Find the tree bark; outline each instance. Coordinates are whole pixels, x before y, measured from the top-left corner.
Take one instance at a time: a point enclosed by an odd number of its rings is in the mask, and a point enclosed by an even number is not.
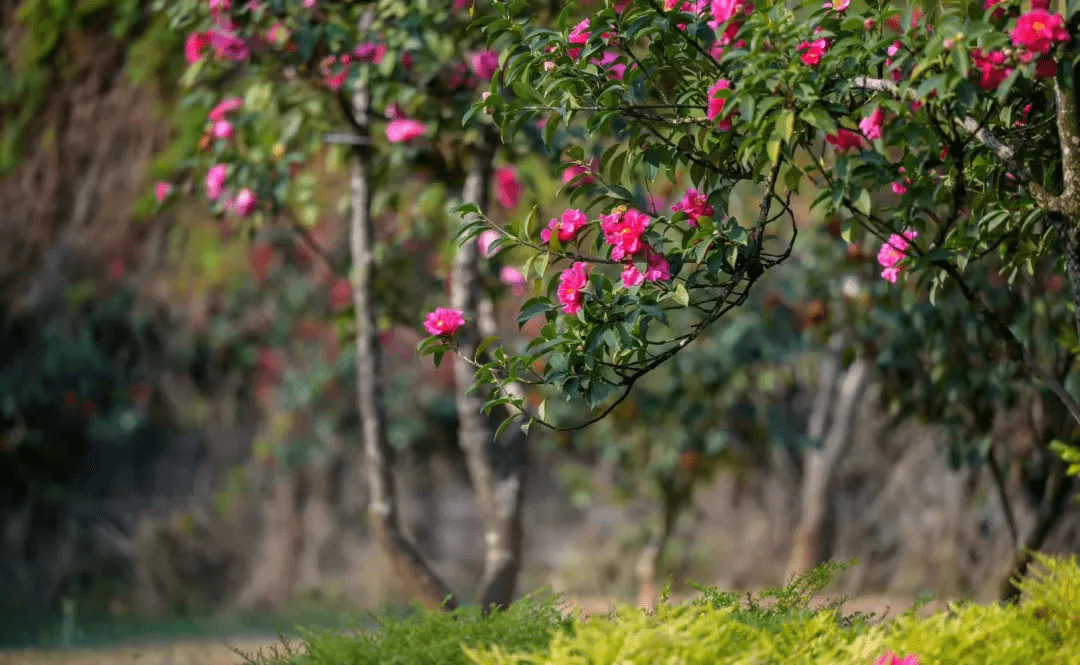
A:
[[[467,392],[473,383],[474,368],[467,359],[473,358],[479,343],[485,336],[495,335],[494,308],[480,277],[480,258],[476,243],[469,241],[458,248],[454,263],[450,298],[453,307],[462,311],[466,322],[458,333],[458,355],[454,356],[457,407],[459,419],[459,443],[465,454],[467,466],[481,516],[484,533],[484,561],[478,596],[484,611],[507,608],[513,598],[521,565],[522,545],[522,512],[527,460],[527,447],[525,437],[518,428],[511,427],[496,441],[495,434],[499,420],[509,415],[505,408],[496,408],[490,416],[482,412],[482,405],[490,392],[490,388],[481,388],[471,394]],[[488,208],[497,136],[492,129],[486,128],[477,147],[464,185],[463,198],[465,203],[474,203],[482,210]]]
[[[660,562],[674,530],[680,511],[689,501],[689,487],[678,487],[677,480],[661,481],[662,501],[660,532],[646,544],[638,560],[635,572],[638,588],[637,606],[650,611],[654,610],[659,601],[658,589]]]
[[[374,532],[391,560],[395,573],[409,588],[410,595],[426,607],[454,609],[456,601],[447,586],[428,565],[402,532],[392,472],[393,450],[386,436],[385,400],[382,383],[382,360],[373,294],[375,272],[374,249],[374,225],[371,216],[371,199],[370,94],[365,85],[360,82],[353,97],[351,112],[354,129],[363,141],[354,147],[351,181],[351,248],[354,271],[353,294],[357,330],[356,339],[358,404],[362,430],[364,458],[370,494],[368,509]]]
[[[830,345],[833,355],[822,363],[822,384],[819,388],[818,402],[810,423],[810,436],[819,440],[826,431],[826,406],[831,406],[832,418],[821,446],[808,452],[806,457],[801,487],[801,517],[795,532],[792,552],[785,575],[788,580],[811,569],[823,560],[822,532],[826,524],[829,502],[829,494],[834,482],[836,466],[851,444],[855,417],[870,378],[870,364],[865,359],[856,358],[843,375],[835,402],[832,395],[838,376],[838,354],[839,340],[834,338]]]

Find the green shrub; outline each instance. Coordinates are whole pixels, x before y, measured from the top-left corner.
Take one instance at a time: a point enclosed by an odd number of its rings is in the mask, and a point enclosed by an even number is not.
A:
[[[573,620],[564,617],[556,605],[557,598],[533,596],[515,603],[506,611],[482,617],[479,607],[463,607],[450,613],[432,612],[418,608],[408,617],[400,618],[384,613],[372,617],[379,627],[375,629],[355,629],[349,632],[331,631],[304,634],[299,645],[284,644],[272,653],[249,657],[250,664],[269,665],[469,665],[463,648],[486,649],[499,645],[522,655],[546,648],[554,632],[573,634]]]
[[[660,605],[654,613],[623,606],[606,615],[574,620],[563,618],[553,598],[528,598],[513,605],[509,611],[482,618],[477,607],[448,613],[419,611],[404,620],[381,614],[376,630],[306,634],[300,649],[288,648],[250,662],[265,665],[643,665],[774,665],[896,665],[1080,665],[1080,566],[1076,558],[1038,557],[1038,569],[1022,583],[1023,599],[1019,606],[962,604],[928,617],[919,617],[914,610],[890,620],[875,622],[866,616],[841,616],[835,603],[815,609],[809,604],[842,566],[829,563],[781,588],[752,597],[703,588],[701,597],[692,602]]]

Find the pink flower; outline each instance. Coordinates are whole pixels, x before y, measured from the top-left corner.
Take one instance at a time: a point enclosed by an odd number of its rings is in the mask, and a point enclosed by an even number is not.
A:
[[[554,232],[560,243],[564,243],[573,239],[578,231],[588,223],[587,217],[582,211],[575,209],[567,209],[562,214],[559,219],[551,219],[548,225],[548,228],[541,230],[541,237],[544,243],[549,243]]]
[[[580,175],[594,172],[599,162],[595,159],[590,163],[591,169],[579,164],[573,165],[564,170],[561,175],[561,180],[564,185],[569,184]],[[595,183],[595,178],[590,175],[586,175],[575,182],[576,186],[583,186],[590,185]]]
[[[267,40],[274,45],[280,46],[287,42],[291,34],[288,28],[282,22],[277,22],[271,26],[267,33]]]
[[[386,129],[386,134],[389,141],[393,143],[407,143],[417,138],[426,134],[427,128],[425,124],[413,119],[396,119],[389,122]]]
[[[209,33],[199,32],[196,31],[189,34],[185,42],[185,60],[190,64],[198,61],[204,52],[211,44],[211,39]]]
[[[905,257],[910,241],[917,237],[917,232],[913,230],[907,230],[902,235],[892,234],[881,247],[878,254],[878,262],[884,269],[881,274],[882,278],[892,283],[896,282],[899,270],[898,264]]]
[[[246,41],[232,33],[219,30],[213,30],[210,34],[211,45],[218,57],[227,59],[239,62],[247,59],[250,53]]]
[[[828,40],[824,38],[811,41],[804,41],[798,45],[797,51],[800,52],[800,58],[805,65],[810,66],[815,66],[819,64],[822,57],[830,46]]]
[[[1013,70],[1004,65],[1006,59],[1003,51],[993,51],[984,54],[980,48],[973,48],[970,53],[972,64],[979,73],[977,84],[985,90],[990,91],[995,91]]]
[[[316,0],[303,0],[303,6],[308,9],[314,8],[316,4]]]
[[[228,139],[233,137],[234,133],[234,129],[232,124],[226,120],[219,120],[213,123],[212,132],[215,137],[219,139]]]
[[[907,191],[907,186],[905,182],[899,181],[894,181],[891,185],[892,192],[897,195],[904,195]]]
[[[745,0],[711,0],[710,7],[714,25],[710,22],[710,27],[716,28],[721,24],[725,23],[730,20],[746,6]]]
[[[208,170],[205,181],[207,195],[210,200],[217,200],[224,194],[224,186],[227,176],[227,165],[223,164],[216,164]]]
[[[170,184],[166,182],[159,182],[155,184],[154,192],[157,203],[163,203],[170,193],[172,188]]]
[[[1050,13],[1044,9],[1036,9],[1020,16],[1015,27],[1011,33],[1012,40],[1014,45],[1023,47],[1034,53],[1047,54],[1053,47],[1057,41],[1065,42],[1069,40],[1069,34],[1065,28],[1062,16]]]
[[[575,26],[570,32],[568,36],[568,41],[570,44],[583,45],[588,42],[590,30],[590,20],[586,18]],[[576,59],[580,53],[581,48],[569,48],[568,52],[571,58]]]
[[[564,312],[571,315],[579,312],[582,308],[582,292],[588,283],[588,264],[584,262],[575,262],[572,267],[562,272],[559,279],[559,285],[557,291],[557,296]]]
[[[499,61],[499,52],[492,50],[487,50],[475,53],[471,56],[470,61],[471,67],[474,73],[482,80],[491,80],[498,69]]]
[[[706,197],[695,189],[692,188],[687,190],[682,200],[671,207],[674,212],[683,212],[689,217],[689,226],[695,226],[701,217],[712,217],[715,212],[713,206],[709,204]]]
[[[726,99],[716,97],[721,90],[729,89],[731,85],[729,80],[722,78],[709,88],[708,96],[707,119],[713,120],[720,116],[726,103]],[[726,131],[730,129],[732,125],[732,119],[733,113],[730,113],[718,122],[718,126],[721,130]]]
[[[846,10],[850,4],[850,0],[835,0],[831,2],[825,2],[822,8],[830,9],[830,8],[838,12],[842,12]]]
[[[617,62],[619,56],[616,52],[610,51],[605,51],[600,59],[595,58],[590,61],[591,63],[608,70],[612,78],[619,80],[623,79],[627,65]]]
[[[1005,7],[997,7],[991,12],[990,17],[995,19],[999,19],[1005,17],[1007,13]],[[988,10],[995,5],[1001,4],[1004,0],[984,0],[983,5],[984,10]]]
[[[410,69],[414,65],[415,61],[415,57],[411,51],[404,51],[401,56],[401,61],[402,67],[406,69]]]
[[[258,202],[255,194],[250,188],[245,188],[236,195],[232,202],[232,209],[238,216],[243,217],[249,216],[255,211]]]
[[[873,140],[881,138],[884,114],[880,107],[875,107],[871,113],[860,121],[859,126],[861,130],[868,140]]]
[[[489,252],[489,247],[503,235],[497,231],[489,229],[482,232],[477,239],[477,244],[481,254],[485,258],[489,258],[499,251]]]
[[[643,275],[634,263],[626,263],[621,276],[624,286],[628,288],[640,285],[645,282],[669,281],[671,277],[669,263],[663,255],[646,246],[645,248],[647,268]]]
[[[876,660],[875,665],[919,665],[919,661],[917,656],[913,654],[909,654],[901,658],[889,649],[885,653]]]
[[[507,209],[512,209],[516,208],[521,199],[522,193],[522,186],[516,170],[513,166],[506,166],[496,169],[494,176],[496,184],[496,197],[500,205]]]
[[[599,216],[605,240],[613,246],[611,254],[613,260],[619,261],[640,251],[645,247],[641,237],[651,222],[649,216],[637,210],[629,210],[623,211],[617,208],[612,214]]]
[[[430,335],[448,336],[453,334],[464,324],[463,311],[461,310],[440,307],[429,313],[423,323],[426,330]]]
[[[350,281],[345,278],[341,278],[334,281],[329,292],[329,304],[333,312],[339,312],[345,309],[352,299],[352,287]]]
[[[521,295],[524,291],[526,281],[525,277],[521,271],[511,266],[504,266],[500,272],[500,281],[504,284],[509,285],[515,295]]]
[[[209,112],[208,117],[211,121],[217,121],[224,120],[227,114],[242,108],[242,101],[240,97],[232,97],[222,101]]]
[[[369,42],[357,44],[352,53],[358,62],[370,62],[376,64],[380,64],[387,50],[386,45]]]
[[[827,135],[825,139],[828,143],[833,144],[841,152],[846,152],[855,148],[861,148],[863,144],[862,138],[858,133],[845,129],[839,129],[836,135]]]

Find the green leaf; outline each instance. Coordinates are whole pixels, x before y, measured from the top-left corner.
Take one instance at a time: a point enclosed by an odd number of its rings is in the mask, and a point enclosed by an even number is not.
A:
[[[498,336],[490,336],[485,338],[477,345],[474,357],[478,361],[484,352],[490,347],[492,343],[498,341]]]
[[[854,203],[854,207],[865,216],[870,216],[872,209],[872,203],[870,195],[867,190],[861,190],[858,197]]]
[[[547,297],[540,296],[529,299],[521,306],[517,320],[519,328],[523,326],[525,322],[540,314],[553,310],[555,308]]]
[[[690,300],[688,292],[684,283],[680,281],[676,286],[673,293],[673,300],[684,307],[689,305]]]

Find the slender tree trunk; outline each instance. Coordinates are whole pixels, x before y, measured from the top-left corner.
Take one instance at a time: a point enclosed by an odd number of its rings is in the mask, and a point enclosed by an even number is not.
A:
[[[808,452],[805,462],[801,490],[801,517],[794,536],[793,550],[785,574],[787,580],[804,573],[820,563],[823,557],[822,533],[826,525],[830,491],[834,482],[836,466],[850,446],[855,419],[870,377],[870,364],[862,358],[856,358],[843,375],[836,401],[832,400],[833,388],[837,382],[837,341],[831,344],[833,356],[824,362],[822,368],[822,384],[819,388],[819,401],[810,424],[811,436],[820,440],[826,426],[822,404],[831,405],[833,417],[821,447]]]
[[[362,82],[357,87],[352,103],[353,124],[361,145],[355,145],[351,179],[351,248],[354,271],[353,292],[357,331],[356,337],[358,405],[362,427],[364,458],[370,494],[368,510],[375,533],[392,562],[396,575],[407,585],[412,596],[428,608],[444,607],[451,610],[457,605],[448,587],[427,564],[416,549],[403,535],[392,473],[393,450],[386,436],[385,398],[382,387],[382,358],[372,292],[375,277],[374,244],[374,227],[371,215],[370,93]]]
[[[462,310],[466,323],[458,332],[458,350],[462,357],[455,356],[456,403],[459,417],[459,443],[466,456],[467,466],[480,512],[484,531],[484,564],[478,597],[484,610],[507,607],[513,598],[521,565],[522,547],[522,511],[527,461],[527,447],[524,435],[513,427],[496,441],[495,434],[499,420],[509,414],[504,408],[495,409],[491,417],[482,412],[482,406],[491,389],[481,389],[467,394],[473,382],[474,368],[465,358],[472,358],[482,337],[496,334],[492,304],[480,278],[480,258],[476,243],[470,241],[459,247],[454,261],[451,290],[451,301],[454,308]],[[488,207],[497,135],[490,129],[484,129],[464,185],[463,200],[484,209]]]
[[[1009,570],[1000,587],[999,597],[1003,602],[1018,603],[1020,596],[1020,590],[1017,584],[1025,575],[1034,557],[1034,553],[1040,549],[1064,511],[1064,506],[1071,484],[1066,476],[1066,465],[1061,459],[1054,459],[1046,483],[1041,503],[1036,514],[1035,523],[1020,547],[1010,566]]]
[[[672,535],[681,509],[689,500],[688,490],[681,491],[674,480],[661,482],[662,500],[660,532],[647,543],[639,557],[635,571],[638,588],[637,606],[652,612],[660,600],[658,590],[660,562]]]

